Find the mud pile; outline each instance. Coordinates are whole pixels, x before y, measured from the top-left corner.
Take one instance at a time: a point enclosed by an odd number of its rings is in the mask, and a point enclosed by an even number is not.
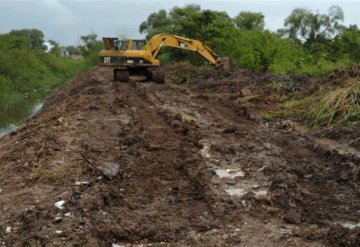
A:
[[[203,71],[190,77],[188,83],[181,85],[136,82],[134,77],[130,83],[112,82],[112,72],[102,68],[83,73],[48,99],[42,110],[15,132],[0,139],[0,245],[13,246],[195,246],[358,246],[359,236],[356,226],[359,222],[360,202],[358,187],[356,148],[350,153],[343,153],[316,136],[299,134],[286,121],[264,123],[255,116],[258,110],[272,103],[269,89],[264,86],[272,77],[245,70],[235,70],[226,75]]]

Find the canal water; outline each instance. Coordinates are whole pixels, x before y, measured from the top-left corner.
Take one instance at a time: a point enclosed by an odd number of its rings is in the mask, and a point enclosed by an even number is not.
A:
[[[27,104],[26,106],[22,107],[12,110],[10,114],[6,114],[6,116],[0,115],[0,137],[1,137],[15,130],[20,126],[23,121],[31,117],[37,113],[43,106],[43,102],[39,100],[38,100],[34,102],[31,102],[31,104]]]

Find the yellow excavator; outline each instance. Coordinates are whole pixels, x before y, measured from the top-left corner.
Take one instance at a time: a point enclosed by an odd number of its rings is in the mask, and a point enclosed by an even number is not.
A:
[[[156,58],[159,52],[162,47],[169,47],[197,52],[200,55],[211,64],[221,68],[227,68],[229,65],[229,59],[225,57],[219,57],[207,46],[200,41],[169,34],[159,34],[154,36],[147,42],[144,40],[135,40],[129,39],[125,40],[121,40],[117,38],[103,38],[103,41],[105,49],[100,51],[99,56],[99,65],[101,66],[114,67],[114,80],[125,82],[128,82],[131,75],[141,75],[146,76],[147,80],[159,83],[164,83],[164,74],[160,67],[160,62]]]

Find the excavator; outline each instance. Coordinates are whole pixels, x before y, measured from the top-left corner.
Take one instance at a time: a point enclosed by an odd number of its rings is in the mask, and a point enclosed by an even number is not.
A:
[[[157,83],[164,83],[164,73],[160,66],[160,61],[156,59],[159,52],[162,47],[169,47],[197,52],[200,55],[208,62],[218,68],[229,68],[229,59],[226,57],[219,57],[207,46],[200,41],[170,34],[159,34],[154,36],[147,42],[144,40],[132,40],[134,39],[121,40],[117,38],[103,38],[103,42],[105,49],[100,51],[99,56],[99,66],[113,67],[114,80],[124,82],[128,82],[131,75],[144,75],[148,81],[153,81]]]

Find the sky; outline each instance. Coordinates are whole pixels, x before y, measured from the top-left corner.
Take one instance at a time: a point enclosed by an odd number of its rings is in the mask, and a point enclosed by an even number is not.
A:
[[[14,29],[31,28],[35,28],[44,32],[46,40],[51,39],[57,41],[63,46],[80,44],[80,36],[89,34],[93,32],[99,35],[97,37],[113,37],[124,36],[134,38],[140,38],[144,36],[139,33],[139,26],[151,13],[156,12],[161,9],[170,10],[175,6],[183,7],[188,4],[196,4],[200,5],[202,9],[208,9],[220,11],[226,11],[230,17],[235,17],[239,12],[246,11],[262,12],[265,16],[265,23],[267,28],[273,31],[283,27],[284,20],[291,12],[295,7],[304,7],[322,13],[327,13],[330,6],[337,5],[341,7],[345,14],[344,25],[357,24],[360,28],[360,20],[359,16],[360,4],[360,0],[301,0],[200,0],[196,1],[184,0],[71,0],[0,0],[0,33],[6,33]]]

